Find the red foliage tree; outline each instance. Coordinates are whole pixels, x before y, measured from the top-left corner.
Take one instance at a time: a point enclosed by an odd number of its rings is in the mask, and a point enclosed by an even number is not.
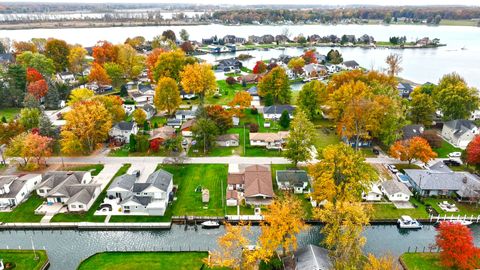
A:
[[[471,164],[476,164],[474,165],[480,164],[480,136],[476,136],[468,145],[466,151],[466,158],[468,163]]]
[[[28,83],[30,83],[38,81],[43,79],[43,76],[34,68],[32,68],[28,67],[26,73],[26,79]]]
[[[147,56],[146,61],[147,73],[150,80],[153,82],[153,71],[155,68],[157,64],[158,58],[160,55],[161,54],[165,52],[163,49],[160,48],[156,48]]]
[[[94,57],[94,61],[97,63],[102,64],[106,62],[116,62],[118,52],[116,47],[111,43],[107,41],[99,41],[96,46],[93,47],[92,52],[92,56]]]
[[[436,242],[437,246],[441,249],[440,256],[441,264],[447,268],[451,269],[452,268],[462,270],[468,270],[480,267],[479,249],[474,246],[472,233],[469,228],[458,223],[442,222],[437,229]]]
[[[278,66],[278,64],[274,62],[272,63],[271,63],[267,66],[267,70],[271,70]]]
[[[43,79],[36,81],[30,83],[27,88],[29,93],[33,95],[35,98],[39,99],[43,97],[47,94],[48,90],[48,86],[47,82]]]
[[[194,50],[194,48],[192,44],[188,41],[184,42],[180,45],[180,47],[186,54],[192,53]]]
[[[208,116],[211,120],[215,122],[220,131],[225,132],[233,126],[232,116],[231,112],[226,110],[220,105],[210,105],[205,107],[206,112]]]
[[[91,71],[88,78],[90,82],[95,82],[100,85],[107,85],[111,84],[111,80],[105,70],[101,65],[97,63],[93,63]]]
[[[158,152],[161,144],[160,141],[161,140],[155,139],[150,141],[150,149],[155,152]]]
[[[225,80],[228,85],[232,85],[238,82],[237,81],[236,79],[232,77],[227,77],[229,78],[225,78],[227,79]]]
[[[259,74],[264,73],[267,69],[267,65],[262,61],[257,61],[255,67],[253,69],[253,73],[255,74]]]
[[[302,57],[305,61],[305,64],[317,63],[317,59],[314,50],[307,50],[302,56]]]

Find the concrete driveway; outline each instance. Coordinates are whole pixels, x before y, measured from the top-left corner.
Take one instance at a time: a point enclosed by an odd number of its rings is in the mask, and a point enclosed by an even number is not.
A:
[[[154,172],[158,164],[154,163],[134,162],[133,163],[132,161],[131,166],[127,172],[127,173],[131,174],[133,171],[138,170],[140,171],[140,176],[138,181],[141,183],[146,182],[148,176]]]
[[[101,189],[103,190],[108,184],[112,178],[116,173],[122,166],[124,164],[119,163],[115,164],[110,163],[108,164],[104,164],[104,168],[98,175],[93,177],[93,183],[97,184],[101,184]]]

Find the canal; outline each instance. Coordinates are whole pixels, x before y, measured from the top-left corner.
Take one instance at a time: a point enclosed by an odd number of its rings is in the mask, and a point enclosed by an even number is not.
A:
[[[200,229],[196,231],[191,227],[186,231],[182,225],[173,225],[170,230],[150,231],[78,231],[74,230],[38,231],[27,230],[7,231],[0,231],[0,249],[7,248],[16,248],[31,249],[33,240],[34,248],[47,250],[51,264],[51,270],[74,270],[82,260],[98,252],[107,251],[132,251],[193,250],[213,250],[216,246],[216,239],[224,233],[224,228],[209,230]],[[414,231],[400,231],[395,225],[374,225],[366,228],[364,234],[367,238],[367,243],[364,249],[367,253],[371,252],[377,255],[388,253],[399,255],[410,249],[426,250],[434,243],[435,231],[434,226],[425,226],[422,230]],[[317,244],[321,241],[320,226],[312,226],[299,236],[299,246],[310,244]],[[473,226],[472,229],[476,243],[480,244],[480,226]],[[259,235],[259,227],[253,227],[253,238]]]

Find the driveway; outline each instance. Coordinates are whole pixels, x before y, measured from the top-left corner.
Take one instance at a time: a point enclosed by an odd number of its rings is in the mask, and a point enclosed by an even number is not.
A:
[[[97,184],[101,184],[101,189],[103,190],[108,184],[112,178],[116,173],[122,166],[121,162],[116,164],[114,163],[106,163],[108,164],[104,164],[104,168],[103,169],[98,175],[93,177],[93,183]]]

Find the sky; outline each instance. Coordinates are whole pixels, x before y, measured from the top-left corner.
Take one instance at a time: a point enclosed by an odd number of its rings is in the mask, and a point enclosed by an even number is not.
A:
[[[174,1],[170,0],[71,0],[69,1],[65,0],[61,1],[55,0],[13,0],[15,2],[70,2],[93,3],[186,3],[209,4],[225,4],[248,5],[261,4],[272,5],[279,4],[281,5],[286,4],[290,5],[295,4],[307,4],[330,5],[349,5],[353,4],[360,5],[471,5],[480,6],[480,0],[399,0],[395,1],[391,0],[326,0],[294,0],[296,1],[288,0],[243,0],[239,1],[225,0],[178,0]],[[12,2],[12,0],[7,0],[7,1],[0,0],[0,2]]]

